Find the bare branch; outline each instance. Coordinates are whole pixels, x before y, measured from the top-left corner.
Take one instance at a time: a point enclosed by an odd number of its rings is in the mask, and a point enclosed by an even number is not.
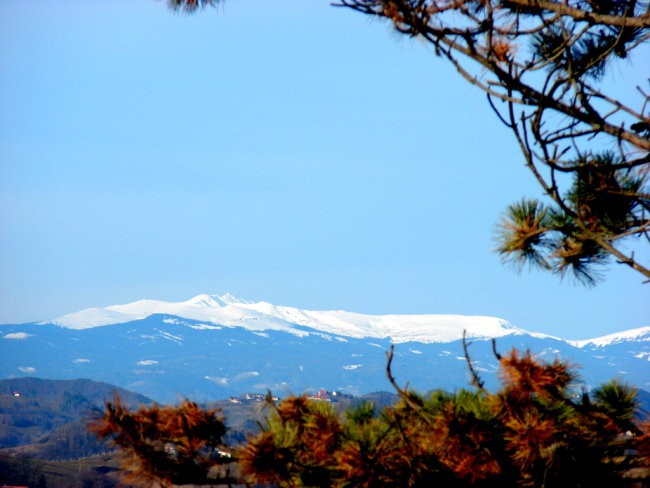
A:
[[[484,383],[482,379],[478,375],[473,366],[471,359],[469,355],[467,338],[466,337],[466,331],[464,328],[462,338],[462,342],[464,354],[472,379],[470,384],[475,387],[480,391],[485,391],[484,387]]]

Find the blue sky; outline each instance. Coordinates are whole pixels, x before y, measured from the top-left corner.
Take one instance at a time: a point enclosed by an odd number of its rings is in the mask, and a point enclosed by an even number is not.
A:
[[[540,196],[507,129],[499,125],[482,96],[419,42],[399,37],[386,26],[355,13],[329,7],[327,1],[234,1],[194,16],[174,15],[161,1],[0,1],[0,26],[0,323],[42,320],[91,306],[103,306],[145,298],[183,300],[197,294],[232,292],[244,298],[314,309],[341,309],[369,313],[451,313],[499,316],[528,329],[574,338],[584,338],[649,324],[650,285],[643,285],[641,276],[613,263],[603,283],[590,290],[539,272],[517,274],[503,266],[492,251],[495,224],[502,209],[522,196]],[[647,76],[634,60],[616,67],[611,83],[624,91]]]

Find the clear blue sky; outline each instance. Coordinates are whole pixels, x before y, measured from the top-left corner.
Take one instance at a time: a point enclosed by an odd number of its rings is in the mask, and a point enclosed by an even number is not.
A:
[[[502,266],[492,249],[495,222],[506,205],[525,195],[541,195],[524,166],[510,133],[497,123],[483,96],[422,45],[392,33],[387,26],[352,12],[329,7],[326,0],[295,1],[232,0],[220,8],[189,17],[171,13],[162,2],[151,0],[0,1],[0,323],[41,320],[77,310],[147,298],[181,301],[199,293],[233,292],[244,298],[314,309],[341,309],[369,313],[456,313],[500,316],[524,328],[574,338],[584,338],[650,324],[650,285],[641,285],[642,276],[613,264],[604,284],[589,290],[538,272],[518,275]],[[616,68],[614,83],[631,88],[630,74],[645,78],[638,61]]]

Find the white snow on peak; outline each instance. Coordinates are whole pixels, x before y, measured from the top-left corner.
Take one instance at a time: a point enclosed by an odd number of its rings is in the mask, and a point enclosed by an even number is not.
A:
[[[230,293],[221,296],[202,294],[183,302],[171,302],[152,300],[140,300],[122,305],[115,305],[102,308],[90,308],[62,316],[46,322],[73,329],[82,329],[106,325],[129,322],[135,320],[143,319],[153,314],[165,314],[200,320],[199,316],[205,316],[207,321],[210,321],[211,310],[226,307],[232,304],[247,303]]]
[[[646,326],[644,327],[636,328],[591,339],[575,341],[567,341],[571,344],[577,347],[593,346],[600,347],[622,342],[634,341],[637,342],[650,342],[650,326]]]
[[[482,316],[442,315],[370,315],[337,310],[323,311],[304,310],[293,307],[279,306],[266,302],[251,302],[240,299],[229,293],[222,296],[203,294],[182,302],[170,302],[151,300],[141,300],[126,304],[99,308],[91,308],[59,317],[48,322],[67,328],[80,329],[122,323],[145,318],[153,314],[164,314],[221,326],[240,327],[255,331],[276,330],[303,336],[310,333],[303,328],[309,328],[321,333],[344,337],[389,339],[394,343],[413,342],[448,342],[459,340],[466,329],[469,338],[488,338],[530,333],[499,318]],[[210,326],[201,327],[208,330]]]
[[[119,312],[113,311],[108,308],[88,308],[75,313],[68,314],[42,323],[51,323],[73,329],[83,329],[112,324],[128,322],[135,319],[133,316]]]
[[[226,306],[232,304],[244,304],[249,302],[241,299],[229,292],[222,295],[215,295],[201,294],[183,303],[199,306],[216,307],[216,308]]]

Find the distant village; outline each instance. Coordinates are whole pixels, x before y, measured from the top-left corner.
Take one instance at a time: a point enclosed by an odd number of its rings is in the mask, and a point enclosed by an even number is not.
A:
[[[342,400],[349,400],[353,398],[353,395],[340,392],[341,391],[330,391],[323,389],[321,389],[314,393],[307,395],[307,399],[336,403]],[[265,402],[267,395],[259,393],[247,393],[236,397],[231,397],[227,400],[231,403],[236,404],[246,405]],[[278,401],[280,397],[272,397],[272,401]]]

